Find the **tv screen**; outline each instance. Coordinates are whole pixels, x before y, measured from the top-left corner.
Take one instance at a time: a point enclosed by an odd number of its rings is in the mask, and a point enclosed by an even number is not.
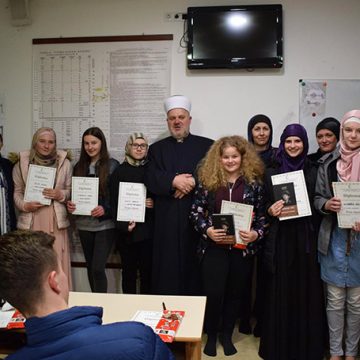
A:
[[[283,61],[282,30],[282,5],[240,5],[234,6],[189,7],[187,15],[188,33],[188,69],[212,68],[282,68]]]

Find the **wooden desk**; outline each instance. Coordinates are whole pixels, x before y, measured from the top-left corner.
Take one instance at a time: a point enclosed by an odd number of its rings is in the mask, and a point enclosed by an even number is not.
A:
[[[173,310],[185,310],[185,315],[175,337],[175,341],[180,342],[185,342],[185,356],[187,360],[201,360],[201,338],[205,311],[206,297],[190,296],[173,296],[151,295],[110,294],[70,292],[69,301],[69,306],[80,306],[84,305],[99,306],[104,308],[103,321],[104,324],[113,322],[130,320],[138,310],[162,311],[162,302],[165,302],[167,308]]]

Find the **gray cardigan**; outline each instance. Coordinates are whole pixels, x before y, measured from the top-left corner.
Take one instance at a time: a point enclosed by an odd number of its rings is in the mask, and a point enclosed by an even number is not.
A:
[[[340,156],[339,149],[337,148],[332,152],[325,155],[320,159],[318,160],[319,166],[315,190],[314,205],[315,209],[322,214],[322,218],[318,238],[318,251],[323,254],[327,255],[329,245],[332,231],[337,222],[335,213],[326,211],[323,208],[326,202],[333,197],[332,184],[331,186],[332,181],[338,181],[332,174],[331,168],[332,169],[336,168],[336,163]]]

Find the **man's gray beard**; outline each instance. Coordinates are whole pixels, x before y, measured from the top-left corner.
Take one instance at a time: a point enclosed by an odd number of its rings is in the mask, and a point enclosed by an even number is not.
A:
[[[183,142],[184,139],[189,135],[189,131],[188,131],[186,132],[185,132],[183,136],[175,136],[172,134],[171,134],[173,138],[177,140],[177,142]]]

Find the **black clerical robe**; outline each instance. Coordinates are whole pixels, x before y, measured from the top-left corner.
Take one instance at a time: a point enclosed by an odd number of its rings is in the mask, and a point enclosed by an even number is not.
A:
[[[199,275],[198,262],[196,256],[197,244],[199,236],[195,231],[189,221],[189,214],[193,196],[193,192],[180,199],[173,198],[175,190],[172,186],[172,181],[177,174],[189,173],[195,175],[196,166],[205,155],[212,143],[210,139],[189,134],[181,143],[172,137],[168,137],[153,144],[149,149],[149,164],[145,179],[145,185],[155,196],[155,221],[154,234],[152,287],[154,293],[159,294],[181,295],[196,294],[199,290]]]

